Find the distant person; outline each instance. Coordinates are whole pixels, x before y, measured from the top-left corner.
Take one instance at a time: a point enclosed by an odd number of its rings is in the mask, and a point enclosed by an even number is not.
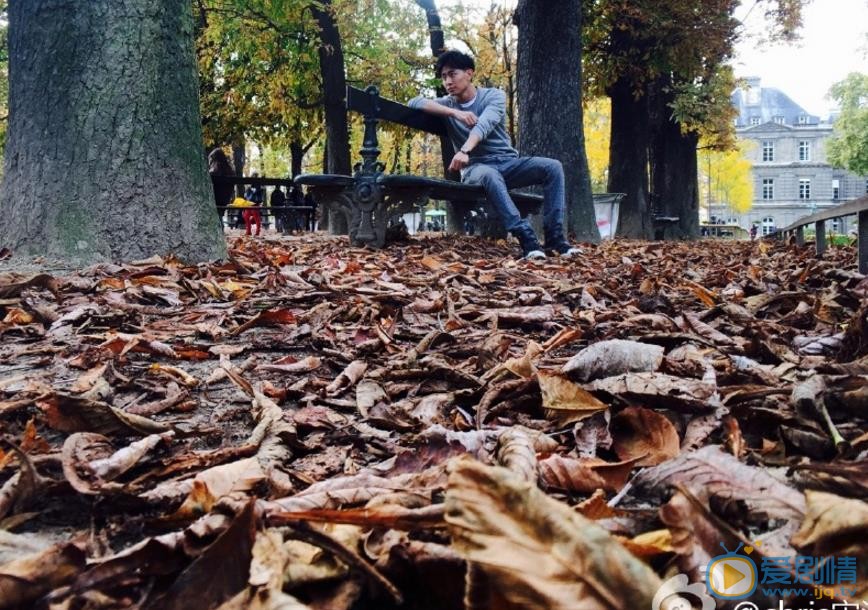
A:
[[[275,227],[278,232],[287,232],[287,210],[281,209],[285,206],[286,198],[280,186],[276,186],[274,190],[271,194],[269,203],[273,213],[275,214]]]
[[[232,207],[241,209],[242,218],[245,224],[245,234],[249,236],[252,234],[252,225],[256,225],[255,235],[259,237],[261,226],[261,215],[259,209],[248,209],[255,205],[254,202],[242,197],[236,197],[231,204]]]
[[[208,158],[209,164],[209,173],[211,177],[224,176],[233,176],[234,172],[226,154],[221,148],[215,148],[210,153]],[[213,183],[215,205],[219,207],[224,207],[229,206],[233,198],[234,186],[230,183]],[[223,223],[224,210],[218,208],[218,214],[221,224],[222,229]]]
[[[520,242],[524,258],[531,260],[545,259],[546,255],[532,228],[520,214],[508,192],[509,188],[536,185],[543,185],[543,211],[545,239],[545,249],[567,257],[578,255],[582,251],[570,245],[564,233],[565,183],[562,163],[550,158],[520,156],[513,146],[506,128],[506,94],[500,89],[475,86],[473,82],[475,63],[471,56],[451,49],[438,56],[435,71],[449,95],[433,99],[413,98],[408,105],[445,119],[447,131],[455,152],[448,169],[461,172],[463,182],[480,185],[505,226]]]
[[[751,241],[755,240],[755,239],[757,235],[757,225],[753,224],[751,227],[749,232]]]
[[[264,191],[262,185],[253,184],[248,186],[245,192],[244,198],[249,201],[255,206],[263,206],[264,202]],[[251,176],[253,178],[258,178],[259,176],[258,172],[253,172]],[[266,221],[266,227],[269,225]]]
[[[465,220],[464,227],[465,233],[472,236],[475,232],[475,223],[473,217],[468,216]]]
[[[304,196],[303,205],[309,209],[305,210],[306,226],[308,231],[316,231],[317,207],[317,202],[312,191],[309,187]]]

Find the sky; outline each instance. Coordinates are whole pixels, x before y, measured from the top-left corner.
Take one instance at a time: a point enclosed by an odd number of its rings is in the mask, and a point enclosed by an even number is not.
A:
[[[835,105],[826,96],[832,84],[845,78],[849,72],[858,71],[868,73],[868,0],[813,0],[805,9],[800,41],[794,44],[761,47],[749,36],[743,36],[737,47],[733,63],[737,77],[760,76],[762,86],[778,88],[811,114],[826,118]],[[751,10],[755,0],[743,0],[743,4],[736,13],[736,17],[745,21],[745,33],[761,31],[763,26],[763,15],[760,7]],[[461,1],[467,6],[489,7],[491,0],[440,0],[437,6],[452,6]],[[516,0],[504,0],[513,5]]]

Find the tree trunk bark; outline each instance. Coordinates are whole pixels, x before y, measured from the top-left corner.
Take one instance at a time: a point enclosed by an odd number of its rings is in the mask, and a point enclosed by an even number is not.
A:
[[[320,28],[320,45],[319,49],[320,71],[323,84],[324,111],[326,128],[327,156],[328,173],[351,175],[351,165],[346,104],[345,103],[346,83],[341,37],[333,15],[332,0],[321,0],[323,7],[319,8],[317,3],[311,4],[312,12]],[[329,218],[329,229],[332,234],[344,235],[348,233],[347,221],[342,213],[332,213]]]
[[[668,80],[657,80],[649,96],[651,127],[650,165],[651,175],[651,193],[655,201],[659,201],[660,212],[663,216],[678,217],[680,221],[666,227],[664,235],[665,239],[695,239],[699,237],[699,209],[697,153],[698,135],[692,132],[683,135],[680,125],[673,119],[670,104],[673,99]]]
[[[127,260],[172,254],[190,262],[225,257],[226,250],[203,155],[191,3],[183,0],[91,0],[82,3],[63,0],[18,0],[9,4],[9,51],[10,117],[4,179],[0,194],[0,245],[10,246],[16,254],[47,256],[77,263],[105,260]]]
[[[290,143],[291,167],[291,177],[294,178],[302,172],[302,168],[304,153],[303,144],[297,140],[292,140]]]
[[[652,235],[648,193],[648,146],[649,142],[647,100],[645,95],[635,99],[630,81],[622,78],[612,85],[609,92],[611,99],[611,131],[608,185],[607,190],[614,193],[622,193],[626,195],[620,205],[617,236],[638,239],[650,239]]]
[[[243,138],[242,140],[235,142],[231,145],[232,151],[232,160],[235,176],[244,176],[244,170],[246,162],[246,146]],[[237,197],[243,197],[245,186],[240,184],[235,187]]]
[[[571,0],[520,0],[515,12],[515,20],[519,29],[517,70],[518,78],[519,149],[522,154],[550,157],[562,161],[566,182],[566,230],[579,241],[598,242],[600,238],[595,219],[589,169],[585,150],[583,126],[581,57],[581,3]]]

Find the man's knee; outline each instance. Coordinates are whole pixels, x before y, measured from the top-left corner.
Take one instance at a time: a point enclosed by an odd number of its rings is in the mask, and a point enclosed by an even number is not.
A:
[[[563,166],[561,161],[552,158],[540,157],[541,165],[545,169],[546,173],[553,175],[563,175]]]
[[[491,167],[479,164],[471,166],[466,172],[464,182],[472,184],[479,184],[484,186],[488,186],[499,182],[503,182],[503,177],[498,171]]]

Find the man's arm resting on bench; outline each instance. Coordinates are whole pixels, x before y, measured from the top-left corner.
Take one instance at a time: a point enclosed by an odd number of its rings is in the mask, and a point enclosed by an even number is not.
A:
[[[477,117],[473,112],[463,111],[446,105],[439,100],[447,100],[448,97],[433,99],[428,99],[420,97],[416,97],[409,101],[408,105],[412,108],[420,109],[429,114],[437,116],[454,118],[464,123],[469,127],[473,127],[477,121]]]

